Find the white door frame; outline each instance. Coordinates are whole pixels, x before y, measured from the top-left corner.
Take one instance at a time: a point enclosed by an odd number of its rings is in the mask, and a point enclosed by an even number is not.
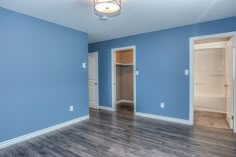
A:
[[[134,82],[133,80],[134,86],[133,84],[134,90],[133,88],[134,92],[134,115],[136,112],[136,46],[128,46],[130,47],[125,47],[115,48],[111,49],[111,69],[112,79],[111,83],[112,89],[112,111],[116,111],[116,87],[115,89],[116,83],[116,57],[115,53],[118,51],[126,50],[131,49],[133,49],[133,60],[134,68],[133,66],[134,72],[133,76],[134,78],[133,77]]]
[[[97,88],[98,90],[97,91],[97,97],[96,108],[99,109],[99,65],[98,60],[99,62],[98,57],[98,52],[91,52],[87,55],[91,54],[95,54],[96,58],[96,64],[97,62],[96,68],[97,66],[96,71]]]
[[[190,76],[189,85],[190,89],[189,98],[189,117],[191,125],[195,124],[194,123],[194,41],[198,40],[214,38],[230,37],[231,36],[235,38],[236,41],[236,32],[230,32],[228,33],[222,33],[210,35],[201,36],[195,37],[191,37],[189,40],[189,50],[190,48],[189,55],[189,66]],[[233,105],[234,119],[236,118],[236,83],[232,83],[234,84],[233,100],[234,98]],[[236,133],[236,120],[234,120],[234,132]],[[235,79],[235,67],[233,67],[234,71],[233,73],[234,75],[233,80],[236,80]],[[234,61],[236,56],[234,54]],[[234,82],[236,81],[232,81]]]

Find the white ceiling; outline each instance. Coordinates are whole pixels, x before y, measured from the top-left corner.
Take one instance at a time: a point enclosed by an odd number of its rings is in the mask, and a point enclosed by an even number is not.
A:
[[[100,41],[122,37],[137,34],[159,30],[197,23],[219,19],[234,16],[236,16],[236,0],[122,0],[122,13],[117,17],[110,18],[108,21],[101,21],[93,12],[93,0],[0,0],[0,6],[12,10],[45,20],[82,31],[89,33],[89,43]]]

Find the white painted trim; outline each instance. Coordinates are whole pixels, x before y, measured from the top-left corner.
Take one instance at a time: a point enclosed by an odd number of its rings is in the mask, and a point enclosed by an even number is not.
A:
[[[63,128],[76,123],[89,119],[89,115],[88,115],[75,119],[71,120],[57,125],[53,126],[40,130],[34,132],[21,136],[5,141],[0,143],[0,149],[16,144],[22,142],[36,137],[53,131]]]
[[[189,61],[189,89],[190,87],[189,93],[190,91],[189,98],[189,118],[191,125],[194,125],[194,69],[193,71],[194,67],[194,41],[191,37],[190,39],[190,43],[189,48],[190,48]]]
[[[230,36],[234,37],[236,33],[236,31],[232,31],[234,32],[223,33],[208,35],[200,36],[192,37],[189,39],[193,41],[198,40],[202,40],[206,39],[219,38],[232,37]]]
[[[162,116],[151,114],[136,112],[136,114],[134,115],[139,116],[149,118],[160,120],[166,121],[170,122],[183,124],[188,125],[192,125],[190,120],[186,120],[182,119],[174,118]]]
[[[96,109],[99,109],[99,58],[98,51],[96,52],[91,52],[89,53],[94,53],[96,56],[97,64],[96,68],[97,67],[96,69],[97,75],[96,74],[97,86],[97,90],[98,88],[97,94],[97,98]]]
[[[115,85],[116,81],[116,62],[115,64],[116,59],[115,50],[112,49],[111,52],[111,71],[112,79],[111,83],[112,93],[112,100],[111,98],[112,102],[112,110],[115,111],[116,111],[116,87],[115,89],[116,83]]]
[[[90,107],[88,108],[91,109],[99,110],[99,106],[94,107],[96,108]]]
[[[232,122],[232,118],[231,114],[227,112],[226,115],[226,119],[231,130],[232,128],[233,130],[232,125],[233,127]]]
[[[132,100],[120,100],[115,102],[117,103],[115,104],[124,103],[134,103],[134,101]]]
[[[236,80],[235,76],[236,70],[236,62],[235,64],[236,60],[236,35],[235,33],[233,44],[233,87],[234,85],[233,90],[233,97],[234,95],[233,100],[233,105],[234,103],[233,108],[233,110],[234,114],[233,112],[234,117],[233,124],[234,122],[233,126],[234,124],[233,129],[236,134],[236,83],[235,78]]]
[[[226,48],[227,46],[227,42],[225,41],[223,42],[215,42],[211,43],[197,44],[194,46],[194,49],[198,50],[205,49],[221,48]]]
[[[189,69],[190,73],[189,78],[190,76],[189,87],[189,116],[190,124],[193,125],[194,123],[194,41],[199,40],[205,39],[229,37],[232,36],[232,37],[236,37],[236,32],[230,32],[228,33],[224,33],[209,35],[193,37],[192,36],[189,40]],[[236,134],[236,120],[234,120],[234,131]],[[236,107],[234,107],[234,116],[236,117]],[[234,91],[236,91],[236,86],[235,84],[234,87]],[[236,95],[235,97],[236,92],[234,94],[234,99],[236,99]],[[236,102],[234,100],[234,105],[232,106],[236,106],[235,105]]]
[[[117,104],[123,103],[123,100],[118,100],[120,101],[116,101],[116,105]]]
[[[133,61],[134,73],[133,77],[134,76],[134,103],[133,101],[134,105],[134,113],[136,113],[136,46],[131,46],[127,47],[115,48],[111,49],[111,69],[112,79],[111,83],[112,89],[112,107],[113,111],[116,111],[116,91],[115,87],[116,79],[115,75],[116,73],[116,67],[115,69],[116,64],[115,62],[116,60],[115,56],[116,57],[115,53],[116,51],[120,51],[129,49],[133,49],[133,58],[134,56]]]
[[[114,111],[112,107],[99,106],[99,109],[103,110]]]
[[[226,114],[226,112],[217,111],[209,110],[211,109],[207,110],[209,109],[203,109],[197,108],[196,110],[196,108],[193,110],[198,111],[203,111],[215,113],[219,113]]]

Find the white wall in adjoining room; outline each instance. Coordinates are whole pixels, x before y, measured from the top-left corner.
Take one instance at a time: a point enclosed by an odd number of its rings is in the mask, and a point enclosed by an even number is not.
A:
[[[195,110],[201,110],[226,113],[226,93],[224,85],[225,85],[225,56],[226,50],[224,47],[224,43],[220,42],[218,46],[215,42],[213,48],[212,44],[207,44],[211,46],[208,48],[206,44],[204,45],[199,45],[195,46],[195,52],[194,57],[195,55],[194,72],[194,106]]]

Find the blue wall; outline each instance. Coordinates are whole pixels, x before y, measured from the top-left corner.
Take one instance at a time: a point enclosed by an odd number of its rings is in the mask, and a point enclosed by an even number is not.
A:
[[[136,45],[136,52],[137,70],[139,70],[140,74],[137,78],[137,112],[159,115],[188,120],[189,118],[189,77],[184,75],[184,70],[189,68],[189,38],[191,37],[227,32],[236,31],[236,17],[233,17],[225,19],[181,27],[160,31],[131,36],[112,40],[89,44],[89,52],[99,51],[99,79],[100,105],[108,107],[112,107],[111,90],[111,49],[116,48]],[[165,109],[160,109],[160,102],[165,102]]]
[[[67,28],[1,8],[0,9],[0,142],[41,129],[83,116],[88,115],[88,82],[87,69],[82,69],[82,63],[87,62],[88,42],[88,34]],[[69,105],[74,104],[75,112],[69,112]]]

